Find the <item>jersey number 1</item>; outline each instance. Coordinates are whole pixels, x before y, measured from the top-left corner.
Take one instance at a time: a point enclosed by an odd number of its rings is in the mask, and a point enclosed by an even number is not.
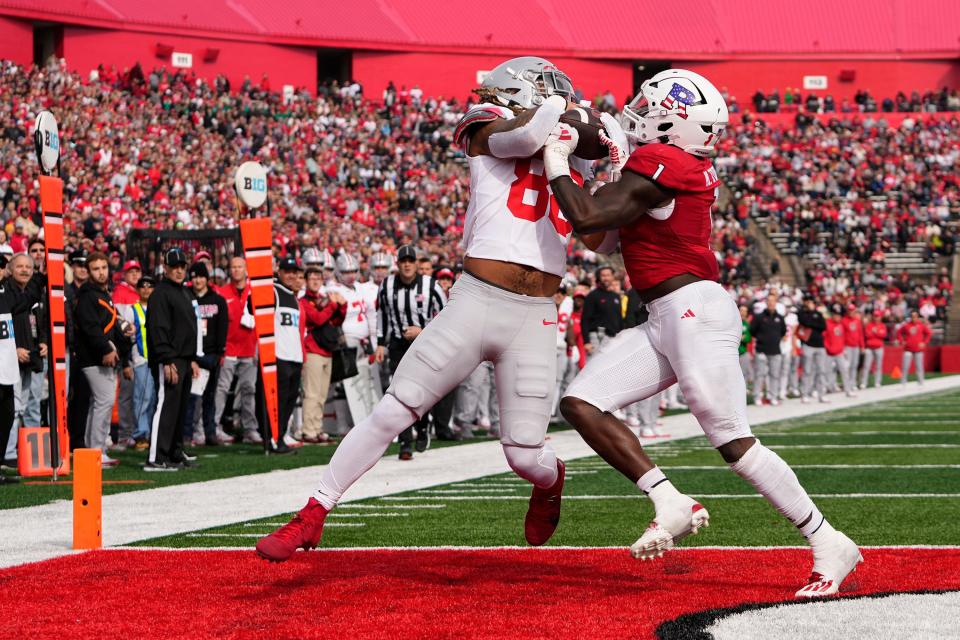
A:
[[[538,160],[536,165],[532,166],[534,160],[529,159],[518,159],[515,163],[515,180],[511,183],[507,206],[510,211],[515,217],[533,222],[540,220],[546,213],[549,207],[549,217],[558,234],[565,237],[574,230],[567,220],[561,217],[558,203],[552,196],[552,192],[543,170],[542,162]],[[571,169],[571,177],[578,185],[583,186],[583,177],[577,172]]]

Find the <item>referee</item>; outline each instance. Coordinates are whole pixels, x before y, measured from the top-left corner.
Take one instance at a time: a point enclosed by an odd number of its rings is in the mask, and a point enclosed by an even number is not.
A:
[[[417,253],[412,245],[404,245],[399,248],[397,256],[398,274],[387,277],[380,286],[378,297],[378,345],[375,356],[378,363],[382,363],[387,354],[389,358],[389,368],[392,375],[414,340],[421,332],[428,322],[442,310],[445,298],[442,289],[434,277],[419,274],[417,268]],[[417,431],[417,450],[424,451],[429,443],[429,418],[424,414],[415,424]],[[413,456],[413,425],[400,434],[400,460],[410,460]]]

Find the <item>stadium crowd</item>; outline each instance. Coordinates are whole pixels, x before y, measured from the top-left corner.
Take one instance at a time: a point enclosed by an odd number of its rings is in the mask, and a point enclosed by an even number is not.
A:
[[[799,88],[786,88],[782,96],[777,88],[768,93],[758,89],[751,98],[750,102],[754,113],[830,113],[853,114],[859,113],[952,112],[960,111],[960,92],[943,87],[940,91],[912,91],[909,95],[902,91],[893,97],[886,97],[879,101],[866,89],[857,90],[852,100],[845,98],[838,103],[831,94],[820,96],[815,93],[808,93],[804,98]],[[735,97],[726,96],[732,113],[739,112],[741,108]]]
[[[58,66],[24,69],[3,61],[0,68],[0,259],[10,260],[9,277],[23,291],[45,269],[30,131],[38,108],[52,108],[59,118],[63,143],[70,322],[71,363],[70,445],[102,447],[104,465],[115,465],[110,449],[150,449],[147,469],[174,470],[196,463],[182,444],[217,446],[240,440],[261,444],[274,453],[333,440],[371,408],[386,380],[391,352],[379,327],[392,307],[377,298],[386,279],[394,277],[393,289],[416,286],[445,293],[461,271],[459,247],[470,177],[451,133],[466,105],[391,86],[373,98],[357,83],[323,86],[317,95],[272,92],[267,78],[233,87],[222,77],[210,83],[182,71],[101,68],[85,79]],[[839,373],[852,394],[851,370],[869,371],[870,319],[885,325],[881,345],[896,341],[918,350],[930,342],[928,320],[942,319],[953,287],[947,276],[930,285],[883,270],[882,250],[920,237],[934,253],[953,253],[956,233],[946,223],[957,207],[955,124],[936,123],[891,130],[837,122],[779,131],[741,125],[722,145],[716,164],[736,197],[723,199],[714,220],[714,246],[724,283],[744,306],[744,370],[757,401],[777,403],[791,393],[825,401]],[[168,251],[154,263],[144,264],[126,246],[129,228],[192,230],[235,227],[237,212],[230,176],[248,158],[268,167],[278,275],[277,340],[284,339],[280,440],[267,441],[244,261],[236,256]],[[559,304],[557,395],[603,340],[643,320],[643,308],[622,272],[580,245],[573,245]],[[460,439],[497,431],[496,393],[488,367],[482,365],[406,444],[400,455],[428,447],[430,436]],[[772,281],[759,284],[751,268],[754,241],[746,231],[750,216],[788,230],[803,255],[821,254],[803,291]],[[16,425],[39,424],[46,380],[43,303],[15,317],[20,377],[13,385]],[[195,339],[164,343],[146,319],[151,296],[171,282],[189,294],[197,321]],[[643,436],[656,436],[656,399],[623,415]],[[197,364],[174,372],[151,365],[150,352],[170,348]],[[193,378],[178,399],[156,397],[154,377]],[[785,331],[773,344],[761,325],[768,304]],[[597,296],[617,298],[620,318],[595,314]],[[176,444],[151,442],[156,422],[172,423]],[[683,407],[675,387],[664,394],[665,407]],[[827,318],[804,331],[805,313]],[[837,359],[835,320],[844,346]],[[117,425],[110,425],[117,387]],[[823,230],[834,234],[826,244],[816,234]],[[11,436],[6,458],[15,457]]]

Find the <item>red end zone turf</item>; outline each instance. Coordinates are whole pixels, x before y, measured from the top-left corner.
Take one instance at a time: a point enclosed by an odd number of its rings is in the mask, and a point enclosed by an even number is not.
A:
[[[673,552],[657,563],[638,563],[624,550],[522,549],[396,551],[369,550],[298,553],[288,564],[272,565],[258,560],[252,551],[98,551],[0,571],[0,613],[6,635],[12,638],[123,637],[201,638],[460,638],[653,638],[658,626],[683,614],[756,602],[788,601],[807,575],[809,552],[796,549],[756,550],[686,550]],[[960,549],[869,549],[864,551],[865,561],[844,591],[845,595],[906,591],[960,589]]]

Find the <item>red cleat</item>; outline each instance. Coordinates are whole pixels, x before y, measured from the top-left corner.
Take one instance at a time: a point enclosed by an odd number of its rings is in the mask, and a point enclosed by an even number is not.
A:
[[[533,546],[540,546],[546,543],[552,536],[558,525],[560,518],[562,492],[565,476],[565,466],[563,462],[557,459],[558,475],[556,482],[549,489],[542,489],[534,486],[525,520],[525,537],[528,543]]]
[[[298,548],[309,550],[317,547],[321,539],[325,518],[328,512],[315,498],[310,498],[306,506],[297,513],[290,522],[259,541],[256,546],[256,553],[262,558],[271,562],[283,562],[290,558]]]

